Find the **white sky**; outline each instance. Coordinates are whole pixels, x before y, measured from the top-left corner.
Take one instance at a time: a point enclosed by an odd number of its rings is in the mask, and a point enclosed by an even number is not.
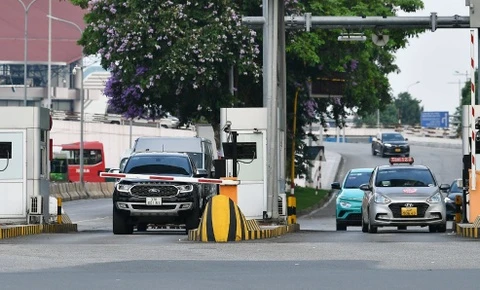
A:
[[[459,79],[464,84],[466,78],[465,74],[470,71],[470,28],[464,29],[437,29],[434,33],[429,30],[418,37],[409,39],[409,43],[406,48],[399,50],[396,54],[396,63],[402,71],[398,74],[390,74],[389,78],[393,95],[396,96],[400,93],[408,90],[412,97],[422,101],[420,105],[424,106],[424,111],[448,111],[452,114],[459,103]],[[398,13],[398,16],[416,15],[429,16],[431,12],[437,12],[437,16],[452,16],[456,14],[463,16],[469,16],[469,8],[465,6],[465,0],[423,0],[425,8],[415,13]],[[477,42],[477,34],[475,28],[475,42]],[[455,71],[459,71],[462,75],[455,75]],[[412,85],[418,81],[421,83]],[[476,58],[475,64],[479,63]],[[475,43],[475,53],[477,48]]]

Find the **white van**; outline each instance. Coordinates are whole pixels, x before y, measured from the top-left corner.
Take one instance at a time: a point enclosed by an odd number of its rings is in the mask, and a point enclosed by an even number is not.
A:
[[[212,143],[209,139],[198,137],[172,137],[164,136],[162,137],[140,137],[136,139],[133,149],[133,152],[144,152],[148,151],[155,152],[174,152],[187,153],[193,161],[198,169],[204,169],[209,173],[209,177],[214,175],[213,161],[216,156]]]

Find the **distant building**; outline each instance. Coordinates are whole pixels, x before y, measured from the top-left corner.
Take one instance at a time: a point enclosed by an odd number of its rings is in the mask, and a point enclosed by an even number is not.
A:
[[[82,57],[82,47],[77,44],[82,32],[74,25],[56,20],[52,20],[51,67],[51,109],[55,110],[80,112],[80,90],[82,78],[82,73],[72,74],[73,68],[79,64]],[[24,30],[25,10],[18,0],[0,0],[0,11],[2,11],[2,28],[0,34],[0,106],[23,106],[24,98]],[[48,76],[48,7],[49,1],[35,1],[28,10],[27,49],[27,106],[48,106],[48,92],[47,88]],[[103,96],[102,91],[109,74],[97,65],[97,67],[85,67],[83,77],[86,102]],[[67,1],[52,1],[52,16],[60,18],[75,23],[83,30],[86,26],[83,20],[85,11]],[[27,6],[32,0],[22,0]]]

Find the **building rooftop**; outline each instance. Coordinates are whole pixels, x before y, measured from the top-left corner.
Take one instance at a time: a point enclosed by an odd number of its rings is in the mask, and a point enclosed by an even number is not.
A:
[[[24,30],[25,12],[24,8],[19,1],[22,1],[27,6],[35,0],[0,0],[0,9],[3,13],[0,19],[0,45],[1,49],[0,58],[0,63],[7,63],[24,64]],[[28,45],[27,61],[31,64],[46,64],[48,61],[48,21],[49,1],[42,0],[33,2],[28,12],[28,28],[27,33]],[[77,44],[81,34],[77,27],[71,24],[62,22],[56,20],[52,20],[52,64],[64,65],[79,60],[82,56],[82,47]],[[82,18],[87,11],[75,6],[68,1],[64,1],[52,0],[52,15],[75,23],[83,30],[86,26]]]

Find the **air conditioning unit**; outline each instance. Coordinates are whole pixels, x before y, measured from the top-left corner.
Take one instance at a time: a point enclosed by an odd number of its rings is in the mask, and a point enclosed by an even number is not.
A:
[[[278,211],[280,216],[287,216],[287,197],[285,193],[280,193],[278,197]]]
[[[43,211],[42,212],[43,205],[43,201],[42,196],[32,196],[30,200],[30,204],[29,208],[30,210],[29,214],[32,215],[41,215]]]

